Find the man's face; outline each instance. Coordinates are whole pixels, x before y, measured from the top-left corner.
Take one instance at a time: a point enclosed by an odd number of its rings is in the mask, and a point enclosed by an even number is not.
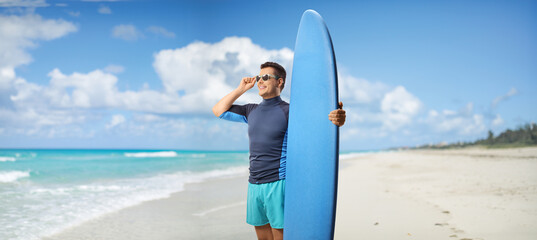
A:
[[[257,82],[257,84],[259,91],[259,95],[265,99],[272,98],[280,95],[280,89],[279,85],[280,81],[272,77],[265,81],[261,79]],[[277,75],[275,69],[271,67],[268,67],[261,69],[259,75],[262,76],[266,74]]]

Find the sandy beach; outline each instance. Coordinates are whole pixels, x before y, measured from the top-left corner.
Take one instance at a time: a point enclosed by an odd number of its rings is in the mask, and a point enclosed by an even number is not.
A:
[[[413,150],[375,153],[359,155],[340,161],[339,189],[335,239],[458,239],[462,240],[537,239],[537,147],[527,148],[507,149]],[[185,191],[173,194],[170,198],[151,201],[117,211],[89,221],[43,239],[256,239],[253,228],[245,223],[246,205],[247,175],[233,178],[215,179],[206,182],[187,185]]]

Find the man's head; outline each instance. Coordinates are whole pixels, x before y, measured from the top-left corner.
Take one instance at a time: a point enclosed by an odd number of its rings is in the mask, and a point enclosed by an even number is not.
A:
[[[285,85],[286,73],[285,69],[277,63],[273,62],[266,62],[260,65],[260,72],[259,76],[269,75],[264,78],[258,78],[258,83],[257,81],[259,91],[259,95],[266,99],[275,97],[279,96]]]

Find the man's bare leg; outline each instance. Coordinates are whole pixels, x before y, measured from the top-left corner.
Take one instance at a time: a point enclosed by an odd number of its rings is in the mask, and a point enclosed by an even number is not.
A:
[[[283,229],[276,229],[272,228],[273,239],[276,240],[283,240]]]
[[[255,228],[258,240],[273,240],[272,229],[270,226],[270,224],[265,224],[267,225],[259,226],[255,226]]]

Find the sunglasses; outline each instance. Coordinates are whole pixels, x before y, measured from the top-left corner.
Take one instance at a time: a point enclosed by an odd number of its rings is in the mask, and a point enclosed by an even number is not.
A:
[[[277,79],[278,79],[278,76],[270,74],[266,74],[262,75],[259,75],[255,77],[257,83],[261,78],[264,81],[266,81],[270,79],[271,77]]]

